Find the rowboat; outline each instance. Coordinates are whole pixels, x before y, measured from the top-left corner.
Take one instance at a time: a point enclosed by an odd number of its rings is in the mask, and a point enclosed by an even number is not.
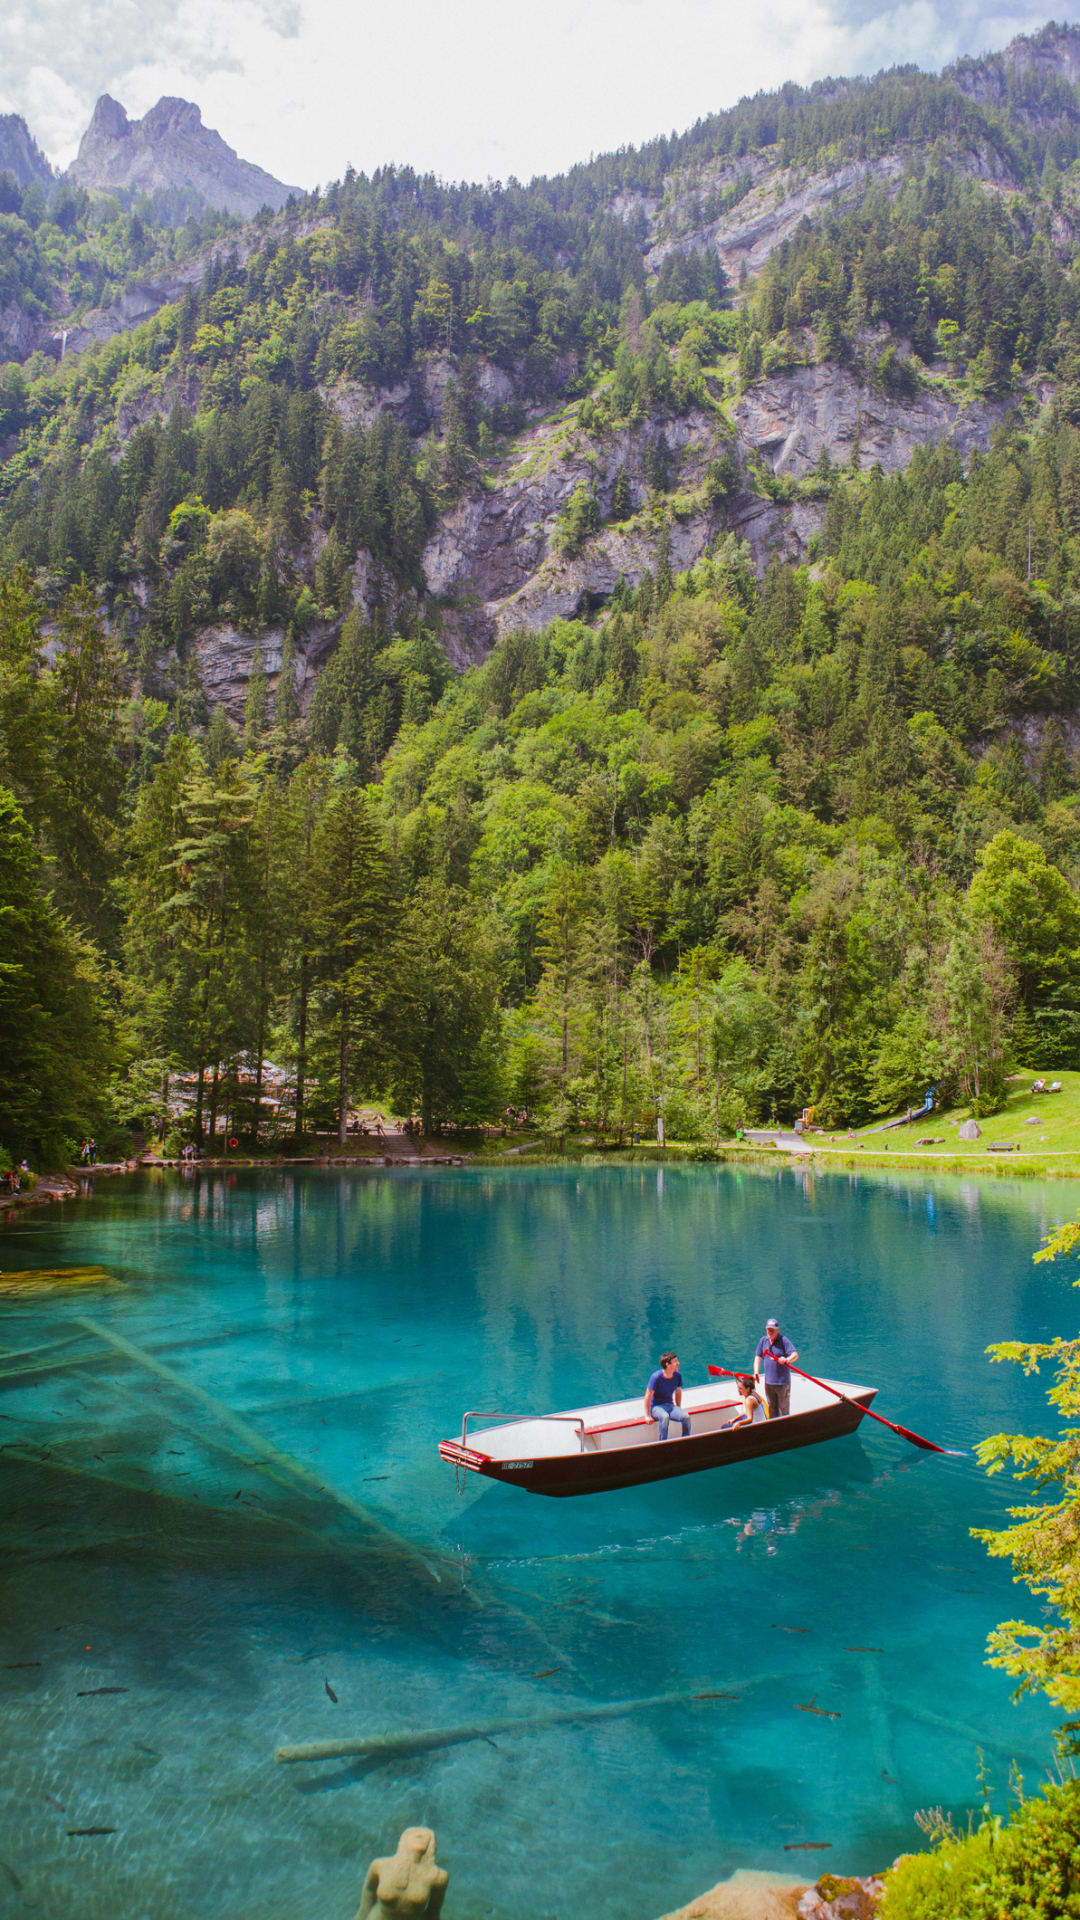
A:
[[[503,1413],[465,1412],[460,1438],[439,1441],[439,1455],[452,1466],[540,1494],[563,1497],[613,1490],[730,1464],[817,1443],[855,1431],[878,1389],[836,1381],[813,1382],[793,1377],[789,1415],[734,1427],[742,1401],[712,1383],[683,1390],[683,1407],[691,1416],[691,1437],[683,1439],[673,1424],[668,1440],[660,1441],[657,1423],[644,1415],[643,1398],[575,1408],[563,1412],[507,1418]],[[486,1420],[501,1422],[470,1435],[470,1422]]]

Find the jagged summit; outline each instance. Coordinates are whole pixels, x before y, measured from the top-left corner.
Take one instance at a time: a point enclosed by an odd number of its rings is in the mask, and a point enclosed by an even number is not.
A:
[[[53,170],[31,134],[25,120],[18,114],[0,115],[0,174],[11,173],[20,187],[26,187],[36,181],[46,188],[53,182]]]
[[[278,211],[296,189],[283,184],[262,169],[241,159],[217,132],[204,126],[198,105],[178,98],[164,97],[140,120],[130,120],[123,106],[107,94],[100,97],[67,177],[90,190],[126,193],[173,193],[223,212],[249,217],[266,205]]]

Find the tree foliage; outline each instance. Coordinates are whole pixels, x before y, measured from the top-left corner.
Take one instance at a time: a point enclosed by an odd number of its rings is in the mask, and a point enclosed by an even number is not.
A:
[[[1013,1524],[1003,1530],[974,1530],[994,1557],[1012,1559],[1015,1580],[1043,1603],[1044,1620],[1034,1625],[1016,1619],[1003,1622],[989,1637],[989,1660],[1019,1680],[1018,1693],[1040,1690],[1069,1716],[1058,1734],[1066,1751],[1080,1751],[1080,1593],[1076,1575],[1080,1537],[1080,1338],[1059,1337],[1043,1343],[1005,1342],[990,1348],[992,1359],[1020,1364],[1028,1375],[1049,1362],[1056,1373],[1047,1398],[1063,1422],[1054,1436],[996,1435],[979,1445],[979,1458],[990,1474],[1011,1467],[1014,1476],[1044,1496],[1053,1489],[1059,1497],[1009,1509]],[[1065,1257],[1080,1247],[1080,1222],[1072,1221],[1051,1234],[1035,1256],[1036,1263]]]

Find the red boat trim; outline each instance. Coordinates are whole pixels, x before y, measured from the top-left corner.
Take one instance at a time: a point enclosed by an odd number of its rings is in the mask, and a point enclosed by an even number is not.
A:
[[[637,1426],[648,1429],[654,1422],[642,1415],[603,1425],[591,1426],[585,1428],[586,1435],[597,1435],[621,1430]],[[738,1399],[726,1399],[718,1402],[684,1408],[693,1417],[697,1415],[721,1410],[726,1407],[738,1405]]]
[[[458,1442],[444,1440],[439,1443],[440,1456],[451,1463],[476,1471],[482,1471],[484,1467],[491,1463],[491,1457],[479,1451],[463,1447]]]

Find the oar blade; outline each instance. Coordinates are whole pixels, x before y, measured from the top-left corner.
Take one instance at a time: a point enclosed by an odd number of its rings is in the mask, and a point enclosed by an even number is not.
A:
[[[886,1421],[878,1414],[877,1418],[881,1420],[900,1436],[918,1448],[933,1452],[944,1453],[948,1450],[926,1438],[919,1435],[899,1424]]]

